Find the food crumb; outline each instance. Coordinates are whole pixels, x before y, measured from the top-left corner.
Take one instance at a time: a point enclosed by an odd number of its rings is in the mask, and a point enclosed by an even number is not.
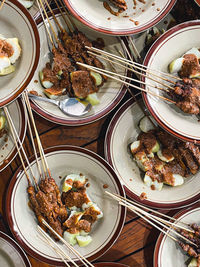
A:
[[[5,159],[4,162],[6,164],[9,162],[8,159]]]
[[[34,83],[38,83],[38,80],[34,80]]]
[[[37,91],[33,90],[32,90],[28,92],[30,93],[30,94],[38,96],[38,95]]]
[[[155,3],[152,3],[152,6],[155,6]]]
[[[151,185],[151,190],[155,190],[155,188],[156,190],[155,185]]]
[[[3,155],[0,156],[3,158]]]
[[[157,11],[160,11],[160,8],[157,8]]]
[[[107,20],[111,20],[111,17],[108,17]]]
[[[147,194],[144,192],[142,192],[140,196],[140,199],[143,200],[147,199]]]
[[[132,177],[130,180],[131,181],[133,181]]]
[[[168,24],[168,20],[167,22],[165,19],[164,24]]]
[[[7,145],[9,144],[5,144],[5,147],[9,146]]]
[[[88,183],[87,182],[86,187],[89,187],[90,185],[90,183]]]
[[[122,17],[127,18],[130,16],[126,15]]]
[[[81,173],[78,175],[83,176],[83,174]]]
[[[104,184],[103,187],[105,189],[109,187],[108,184]]]
[[[7,136],[4,140],[4,142],[7,142],[8,141],[8,137]]]
[[[59,176],[59,179],[62,179],[62,176]]]

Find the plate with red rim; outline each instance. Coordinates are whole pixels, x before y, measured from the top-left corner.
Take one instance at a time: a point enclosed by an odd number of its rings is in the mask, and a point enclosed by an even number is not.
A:
[[[200,0],[194,0],[199,7],[200,5]]]
[[[17,1],[11,0],[7,0],[4,4],[1,11],[0,21],[1,27],[1,34],[6,38],[18,38],[21,49],[21,55],[15,64],[15,71],[7,76],[0,76],[1,84],[0,107],[6,105],[16,99],[28,85],[33,75],[38,63],[40,50],[40,42],[37,27],[32,17],[26,8]]]
[[[94,266],[97,267],[128,267],[130,266],[126,265],[119,263],[105,262],[99,263],[101,262],[97,263],[94,263]]]
[[[14,143],[12,139],[12,136],[9,130],[7,122],[6,123],[6,132],[0,139],[0,171],[3,171],[11,162],[16,156],[17,154],[17,150]],[[26,131],[26,121],[23,107],[22,103],[20,99],[17,99],[17,100],[13,102],[7,106],[12,119],[18,134],[22,143],[25,137]]]
[[[104,216],[93,227],[91,233],[92,239],[92,243],[85,247],[74,246],[80,253],[90,261],[92,261],[103,255],[113,244],[119,236],[123,226],[126,214],[126,209],[110,198],[105,194],[105,190],[119,194],[123,196],[125,195],[123,188],[117,176],[111,166],[102,158],[93,152],[82,148],[71,146],[59,146],[46,149],[46,156],[51,172],[52,176],[61,188],[61,179],[72,172],[85,174],[90,185],[87,190],[91,198],[103,212]],[[27,185],[27,181],[23,171],[19,168],[11,180],[8,189],[6,197],[6,212],[9,226],[13,235],[24,250],[29,254],[37,259],[49,264],[56,265],[63,265],[62,261],[54,251],[44,243],[40,239],[37,234],[37,221],[33,212],[28,206]],[[31,165],[36,178],[39,177],[35,161],[31,161]],[[103,189],[106,183],[108,189]],[[73,259],[76,260],[75,256],[70,254]],[[112,214],[112,220],[110,220],[110,214]],[[21,215],[23,212],[23,219]],[[66,248],[62,245],[64,250]]]
[[[111,120],[106,133],[104,148],[105,157],[107,160],[115,170],[124,187],[127,194],[130,198],[150,207],[162,209],[175,209],[189,205],[199,201],[200,193],[200,186],[198,182],[199,178],[199,172],[191,177],[186,179],[183,185],[175,187],[164,185],[161,191],[153,190],[144,184],[142,178],[140,171],[137,165],[133,160],[128,148],[131,143],[136,140],[138,135],[141,131],[138,126],[140,119],[145,116],[138,104],[131,99],[124,103]],[[144,192],[148,199],[141,199]],[[137,101],[142,101],[139,97]],[[140,97],[140,94],[137,96]]]
[[[148,0],[143,3],[137,1],[137,5],[135,9],[134,8],[133,0],[126,0],[127,6],[128,6],[127,10],[117,16],[111,14],[108,10],[103,7],[103,1],[97,0],[82,0],[81,2],[77,0],[65,0],[65,4],[72,14],[83,23],[89,27],[97,31],[105,34],[116,35],[123,35],[134,34],[139,33],[146,30],[150,28],[156,24],[167,15],[175,4],[176,0]]]
[[[0,231],[0,260],[1,266],[14,267],[31,267],[31,264],[28,258],[24,252],[18,244],[10,237],[6,234]]]
[[[200,47],[200,22],[196,20],[197,21],[191,21],[180,24],[172,28],[163,34],[153,45],[150,49],[145,58],[144,64],[150,68],[160,70],[166,72],[169,64],[172,60],[182,55],[186,52],[193,47]],[[146,93],[143,93],[143,98],[146,105],[151,114],[159,125],[171,134],[185,141],[194,142],[200,145],[200,125],[198,116],[194,115],[186,114],[173,104],[162,100],[157,97],[146,95]],[[148,86],[149,91],[153,90],[157,94],[161,95],[163,93],[159,90]],[[144,81],[155,86],[157,82],[153,82],[146,78]]]
[[[97,93],[100,103],[97,105],[93,106],[91,111],[86,115],[82,117],[72,117],[68,116],[60,111],[58,107],[48,103],[40,101],[34,100],[31,101],[32,107],[37,113],[49,121],[63,125],[74,126],[86,124],[93,122],[103,117],[109,113],[121,100],[125,94],[126,90],[124,86],[120,83],[110,79],[108,79],[99,90]],[[41,50],[39,63],[35,73],[28,87],[28,91],[36,91],[40,95],[46,97],[43,92],[43,88],[39,80],[39,73],[45,66],[48,61],[49,63],[48,53],[49,53],[44,24],[43,23],[40,17],[37,21],[38,23],[38,27],[41,43]],[[86,34],[86,35],[90,40],[94,40],[98,37],[103,39],[105,43],[105,50],[116,54],[116,47],[118,50],[122,50],[121,44],[119,42],[117,38],[113,37],[105,36],[102,34],[97,33],[75,20],[75,22],[79,30]],[[62,17],[58,11],[54,12],[58,14],[56,16],[63,28],[67,29],[64,22]],[[105,68],[112,71],[111,65],[107,62],[101,61],[105,64]],[[117,67],[117,72],[121,74],[125,74],[125,69]],[[50,19],[55,29],[56,29],[55,22],[51,16]],[[61,99],[66,96],[60,96]]]
[[[155,248],[154,253],[154,267],[185,267],[189,266],[185,263],[189,258],[175,242],[165,235],[161,233],[158,238]],[[187,209],[182,210],[175,215],[174,218],[176,218],[175,224],[181,221],[188,224],[196,223],[200,226],[200,207],[199,203]]]

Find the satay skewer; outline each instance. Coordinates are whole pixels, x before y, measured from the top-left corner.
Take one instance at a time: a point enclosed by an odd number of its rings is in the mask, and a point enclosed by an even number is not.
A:
[[[107,77],[120,82],[123,84],[127,85],[133,88],[137,89],[153,96],[155,96],[163,100],[170,102],[170,103],[175,104],[176,102],[172,100],[167,98],[160,95],[158,95],[152,92],[147,90],[140,87],[127,82],[113,76],[116,76],[127,79],[131,79],[130,78],[113,72],[102,69],[85,64],[84,63],[76,62],[76,64],[82,66],[86,68],[94,71],[100,74],[107,76]]]
[[[75,249],[63,238],[47,223],[44,219],[42,221],[45,226],[54,234],[55,234],[60,241],[62,241],[62,243],[64,243],[74,254],[74,255],[78,256],[79,260],[85,265],[88,266],[86,265],[87,263],[90,267],[94,267],[95,266],[91,263],[85,258]]]
[[[105,60],[113,64],[113,65],[117,65],[122,67],[125,68],[125,69],[135,73],[136,74],[140,74],[140,73],[132,68],[127,67],[124,65],[109,59],[109,58],[99,55],[90,51],[88,51],[88,54],[90,54]],[[129,79],[135,82],[147,85],[148,86],[154,87],[156,86],[150,85],[152,84],[147,84],[143,81],[136,79],[132,79],[134,78],[126,77]],[[156,88],[160,90],[163,90],[169,92],[169,90],[165,88],[161,87],[159,87],[157,86]],[[151,80],[158,82],[158,83],[160,82],[154,79]],[[144,75],[144,76],[149,78],[148,76]],[[168,85],[164,85],[167,87],[168,87]],[[169,88],[170,89],[171,89],[170,85]],[[161,84],[163,84],[162,82]]]
[[[100,54],[102,54],[114,59],[117,61],[118,61],[136,68],[136,67],[142,71],[150,73],[152,75],[156,75],[154,72],[162,74],[163,76],[162,76],[158,76],[158,78],[163,79],[165,79],[164,76],[169,77],[170,77],[176,80],[182,80],[182,79],[178,77],[173,75],[159,70],[153,69],[150,68],[144,65],[131,60],[126,59],[122,57],[116,55],[100,49],[94,47],[90,47],[86,46],[87,49],[97,53]],[[166,82],[167,81],[171,83],[174,83],[174,81],[167,78],[166,78]]]
[[[146,208],[144,207],[139,207],[132,202],[133,203],[128,202],[127,199],[124,199],[117,195],[118,194],[113,194],[110,192],[106,191],[106,195],[107,194],[117,201],[119,202],[119,204],[124,206],[135,212],[135,213],[149,223],[160,231],[168,236],[174,240],[174,241],[179,242],[178,239],[173,236],[169,234],[164,230],[157,225],[159,225],[163,227],[167,230],[186,241],[190,244],[196,247],[198,246],[193,242],[175,230],[175,228],[181,229],[185,231],[187,231],[191,233],[194,233],[194,231],[192,230],[179,225],[174,222],[167,221],[164,219],[147,212],[147,211],[143,210]]]

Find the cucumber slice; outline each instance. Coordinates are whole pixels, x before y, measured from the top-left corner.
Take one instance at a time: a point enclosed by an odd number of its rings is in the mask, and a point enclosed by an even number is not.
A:
[[[174,174],[172,175],[174,179],[173,184],[171,183],[163,182],[166,184],[175,187],[173,186],[178,186],[183,184],[184,183],[184,179],[181,175],[177,174]]]
[[[188,266],[189,267],[197,267],[197,262],[196,258],[192,258]]]
[[[0,76],[8,75],[9,74],[15,71],[15,66],[11,65],[5,68],[0,71]]]
[[[154,189],[160,191],[162,189],[163,185],[163,183],[161,183],[156,180],[153,181],[149,175],[145,174],[144,179],[144,184],[148,186],[149,187],[153,186],[156,188]]]
[[[160,148],[160,146],[158,142],[156,140],[156,143],[152,149],[152,151],[150,152],[154,153],[158,152]]]
[[[25,8],[29,9],[31,6],[32,8],[32,6],[34,3],[34,1],[22,0],[18,0]]]
[[[87,203],[83,203],[82,207],[82,211],[83,209],[84,211],[88,208],[93,205],[93,202],[91,201]]]
[[[91,93],[93,94],[89,94],[86,98],[85,100],[89,102],[92,106],[96,105],[100,103],[100,99],[99,101],[98,97],[96,93]]]
[[[1,115],[3,116],[0,116],[0,130],[2,130],[5,126],[6,120],[5,116]]]
[[[56,95],[49,94],[48,92],[44,91],[44,93],[48,98],[53,99],[54,99],[54,100],[58,98],[58,96]]]
[[[168,67],[170,73],[176,73],[180,71],[182,67],[184,60],[184,58],[182,57],[177,59],[176,59],[171,62]]]
[[[168,159],[164,156],[163,155],[161,150],[159,150],[158,152],[157,150],[157,155],[159,158],[161,160],[165,162],[169,162],[174,160],[174,158],[172,155],[171,158]]]
[[[72,184],[71,186],[68,182],[67,184],[67,180],[66,179],[63,183],[62,188],[62,192],[67,192],[72,189]]]
[[[135,141],[130,145],[130,149],[133,155],[134,154],[135,154],[140,147],[141,142],[138,140],[139,141]]]
[[[80,233],[81,236],[88,236],[88,233],[83,230],[81,230]]]
[[[183,56],[187,54],[194,54],[199,60],[200,58],[200,52],[198,48],[194,47],[192,48],[183,55]]]
[[[77,237],[76,235],[76,239],[78,243],[78,244],[80,247],[84,247],[88,245],[92,242],[92,237],[90,235],[84,236],[82,236],[78,235]]]
[[[72,234],[67,231],[65,231],[63,235],[63,237],[69,244],[73,246],[77,243],[77,239],[76,238],[79,234],[79,232],[75,234]]]
[[[94,79],[95,83],[96,86],[100,86],[102,84],[103,80],[101,75],[100,74],[93,71],[90,71],[90,76]]]
[[[40,71],[39,74],[40,81],[42,85],[45,89],[51,88],[53,85],[53,83],[47,80],[44,80],[44,76],[42,71]]]
[[[144,171],[148,171],[150,168],[150,164],[148,164],[150,160],[145,153],[146,152],[139,152],[135,154],[135,159],[137,164],[140,169]]]
[[[143,133],[144,132],[147,133],[149,131],[154,129],[154,125],[153,124],[149,119],[147,116],[143,117],[139,122],[139,127]]]

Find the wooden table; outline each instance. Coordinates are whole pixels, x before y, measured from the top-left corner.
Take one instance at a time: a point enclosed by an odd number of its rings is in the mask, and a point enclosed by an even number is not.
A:
[[[121,234],[116,242],[110,250],[97,261],[112,261],[126,264],[131,267],[149,267],[153,266],[153,255],[155,244],[159,234],[157,231],[134,214],[128,210],[127,214],[125,224]],[[103,149],[106,130],[111,119],[118,108],[122,104],[131,96],[127,93],[126,95],[119,105],[108,116],[88,125],[76,127],[69,127],[57,125],[47,121],[35,114],[36,123],[41,139],[44,148],[57,145],[72,145],[84,147],[95,152],[104,157],[104,153]],[[5,204],[4,202],[7,187],[10,180],[20,164],[18,156],[4,171],[0,173],[0,211],[2,212],[5,224],[4,231],[10,234],[6,221],[6,217],[3,208]],[[27,133],[24,144],[28,155],[32,156],[32,151],[30,143],[30,135]],[[30,256],[29,257],[33,267],[46,267],[50,265],[38,261]],[[166,213],[172,215],[176,212],[163,211]]]

